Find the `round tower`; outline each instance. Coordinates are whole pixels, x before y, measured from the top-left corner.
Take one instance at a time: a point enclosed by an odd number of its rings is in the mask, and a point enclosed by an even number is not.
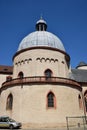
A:
[[[81,96],[82,89],[79,83],[78,84],[75,80],[69,79],[70,59],[69,55],[66,52],[62,42],[61,41],[56,35],[47,31],[47,25],[46,21],[41,18],[36,24],[36,31],[33,32],[29,34],[21,41],[19,45],[18,50],[13,57],[13,62],[14,66],[13,73],[13,77],[11,81],[5,82],[2,85],[1,89],[2,109],[2,113],[5,113],[4,112],[14,118],[20,121],[24,124],[31,128],[49,128],[62,126],[66,126],[66,117],[69,116],[79,116],[83,115],[84,111],[79,105],[79,96],[81,100],[82,98],[82,94]],[[11,103],[11,107],[7,104]]]

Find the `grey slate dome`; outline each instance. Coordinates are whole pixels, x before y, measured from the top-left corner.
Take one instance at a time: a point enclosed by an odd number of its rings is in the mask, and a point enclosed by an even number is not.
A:
[[[47,26],[47,25],[45,21],[41,18],[38,22],[37,20],[36,27],[36,31],[29,34],[23,39],[19,45],[18,51],[28,48],[32,47],[43,46],[49,47],[56,48],[65,52],[65,49],[62,42],[61,41],[57,36],[47,31],[46,32]]]

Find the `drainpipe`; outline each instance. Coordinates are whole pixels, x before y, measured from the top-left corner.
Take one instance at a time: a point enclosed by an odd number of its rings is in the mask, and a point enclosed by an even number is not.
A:
[[[82,88],[82,94],[83,106],[84,110],[85,122],[86,120],[86,111],[85,102],[83,90]]]

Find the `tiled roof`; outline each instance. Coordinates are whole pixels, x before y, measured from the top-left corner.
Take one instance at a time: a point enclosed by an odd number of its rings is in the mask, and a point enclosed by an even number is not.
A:
[[[72,73],[70,73],[70,77],[78,82],[82,82],[86,83],[87,81],[87,70],[81,69],[72,69],[72,71],[71,69]]]
[[[13,66],[10,66],[0,65],[0,74],[12,74],[13,72]]]

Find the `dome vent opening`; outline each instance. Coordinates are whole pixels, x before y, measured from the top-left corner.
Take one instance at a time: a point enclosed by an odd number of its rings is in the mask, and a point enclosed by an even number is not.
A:
[[[44,21],[42,17],[41,18],[38,22],[37,20],[36,26],[36,30],[39,31],[46,31],[47,29],[47,25],[45,21]]]

